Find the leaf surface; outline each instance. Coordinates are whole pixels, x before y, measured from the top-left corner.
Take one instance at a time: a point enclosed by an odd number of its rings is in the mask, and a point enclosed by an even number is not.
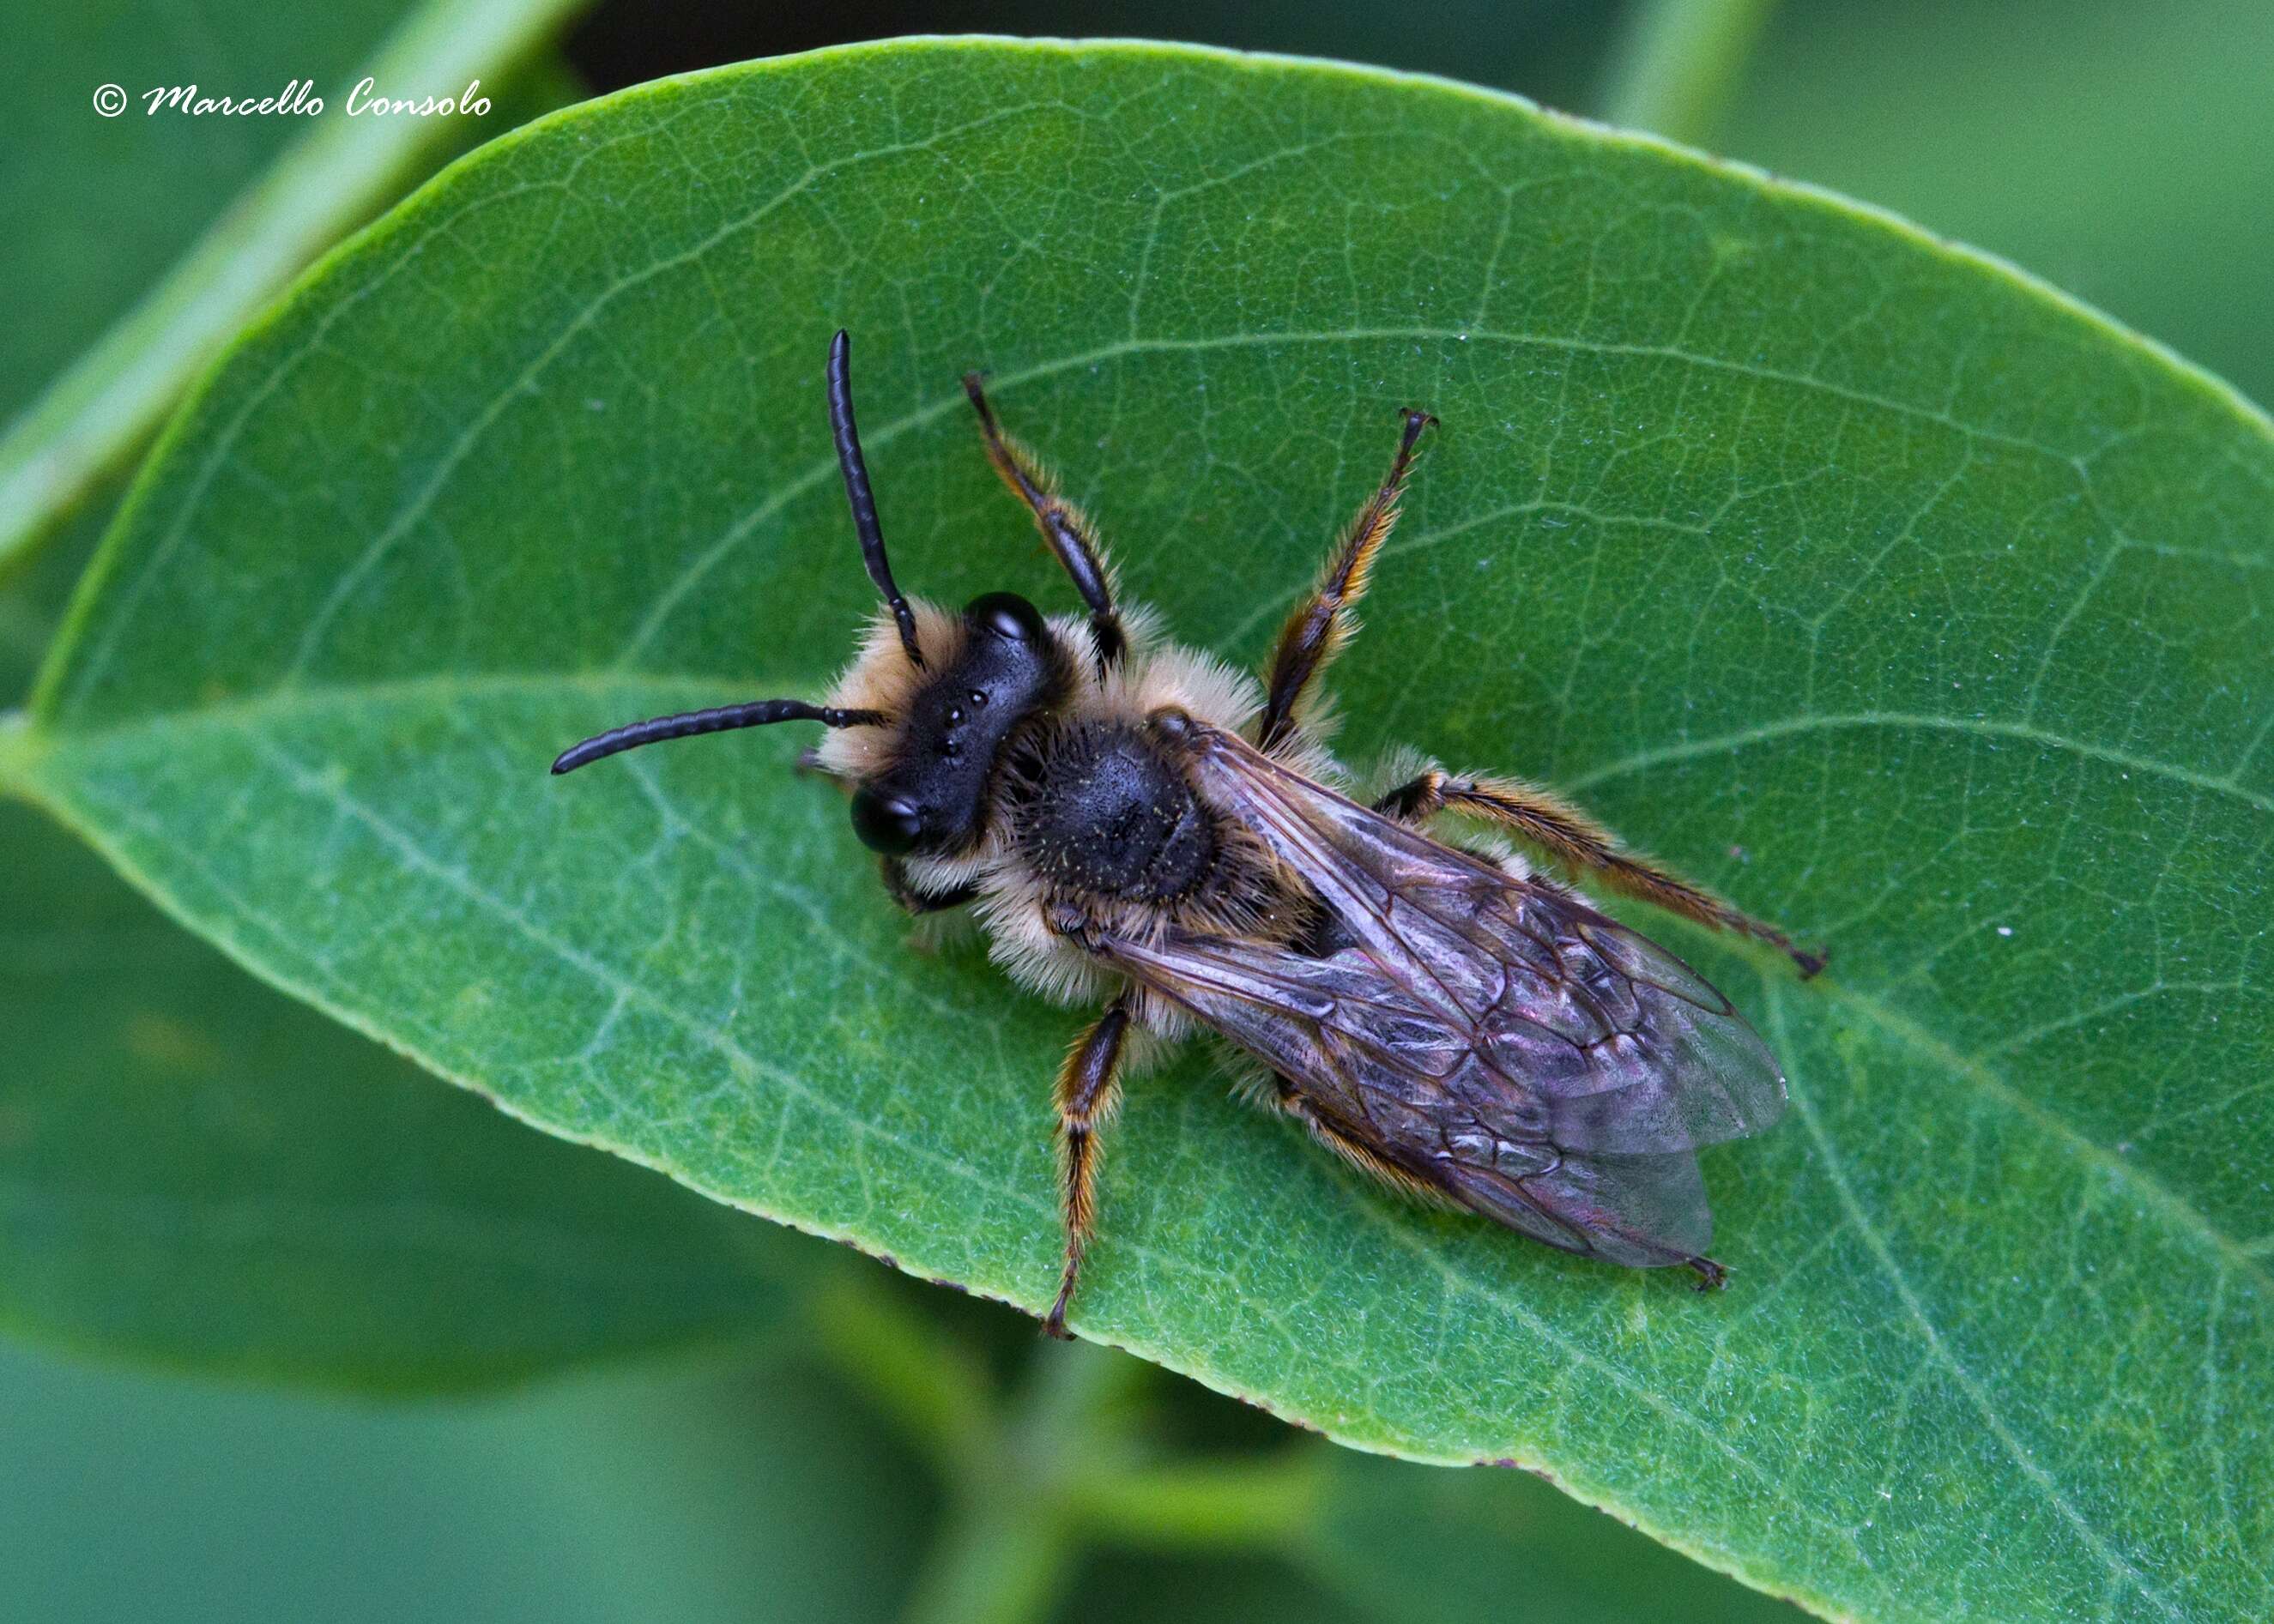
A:
[[[257,980],[165,917],[81,844],[30,806],[0,802],[0,1328],[44,1343],[213,1375],[397,1394],[473,1389],[612,1357],[762,1336],[780,1319],[809,1260],[803,1244],[620,1161],[538,1134]],[[19,694],[108,502],[100,503],[0,596],[0,693]]]
[[[1197,1055],[1136,1087],[1107,1147],[1103,1228],[1076,1325],[1361,1446],[1440,1461],[1514,1458],[1751,1583],[1868,1618],[2256,1618],[2274,1598],[2274,1453],[2257,1395],[2274,1380],[2268,841],[2274,830],[2274,666],[2266,635],[2274,435],[2224,388],[2015,274],[1845,204],[1452,86],[1316,65],[1151,48],[924,42],[836,52],[665,82],[546,121],[454,169],[329,264],[231,354],[162,444],[83,597],[11,771],[184,918],[261,974],[567,1135],[614,1147],[716,1195],[1034,1309],[1048,1300],[1057,1253],[1048,1079],[1077,1019],[1017,995],[970,949],[914,953],[826,787],[793,778],[790,729],[673,747],[549,783],[552,751],[618,720],[766,693],[817,694],[869,607],[825,435],[818,372],[828,332],[852,328],[870,455],[902,583],[949,603],[995,587],[1071,602],[975,450],[956,376],[983,365],[1010,425],[1050,454],[1179,635],[1251,662],[1386,458],[1402,404],[1443,417],[1337,683],[1352,760],[1395,742],[1557,784],[1629,836],[1834,952],[1820,982],[1653,921],[1748,1011],[1788,1067],[1796,1109],[1772,1136],[1705,1156],[1733,1288],[1717,1297],[1561,1258],[1480,1224],[1404,1210],[1234,1101]]]

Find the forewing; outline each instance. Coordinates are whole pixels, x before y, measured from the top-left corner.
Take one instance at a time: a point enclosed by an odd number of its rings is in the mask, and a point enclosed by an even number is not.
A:
[[[1404,994],[1403,1007],[1427,1011],[1484,1056],[1510,1086],[1543,1100],[1555,1141],[1562,1149],[1647,1154],[1682,1150],[1757,1132],[1776,1121],[1786,1103],[1783,1078],[1764,1043],[1724,996],[1673,955],[1559,890],[1529,882],[1374,813],[1291,771],[1228,733],[1206,730],[1194,754],[1209,799],[1239,816],[1318,890],[1373,974]]]
[[[1638,1266],[1679,1262],[1703,1252],[1711,1222],[1692,1148],[1759,1131],[1784,1105],[1783,1080],[1766,1048],[1726,999],[1671,955],[1559,891],[1525,882],[1382,817],[1287,770],[1226,733],[1205,732],[1194,752],[1209,799],[1240,817],[1321,892],[1349,944],[1321,958],[1189,933],[1097,944],[1122,967],[1272,1066],[1328,1124],[1475,1209],[1555,1245]]]
[[[1354,949],[1316,959],[1227,938],[1171,932],[1156,940],[1097,937],[1093,950],[1269,1066],[1333,1133],[1464,1205],[1552,1245],[1639,1267],[1679,1263],[1701,1253],[1710,1237],[1710,1214],[1690,1151],[1640,1154],[1590,1152],[1563,1142],[1557,1101],[1506,1076],[1464,1030],[1382,977],[1363,952]]]

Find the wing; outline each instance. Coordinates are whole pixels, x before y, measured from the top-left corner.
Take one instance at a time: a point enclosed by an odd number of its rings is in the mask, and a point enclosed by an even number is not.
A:
[[[1529,883],[1371,812],[1291,771],[1226,733],[1196,727],[1190,746],[1209,799],[1247,824],[1317,890],[1339,925],[1337,951],[1315,957],[1220,937],[1173,931],[1156,940],[1096,939],[1093,949],[1271,1066],[1326,1125],[1472,1208],[1556,1246],[1643,1267],[1685,1262],[1704,1253],[1712,1224],[1693,1148],[1765,1129],[1784,1108],[1784,1081],[1765,1046],[1725,998],[1670,954],[1561,891]]]

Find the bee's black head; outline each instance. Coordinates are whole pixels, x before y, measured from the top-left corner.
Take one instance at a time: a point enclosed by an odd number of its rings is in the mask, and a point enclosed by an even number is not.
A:
[[[862,779],[850,804],[854,828],[863,845],[889,856],[952,854],[968,850],[984,832],[989,790],[998,759],[1019,724],[1057,702],[1073,680],[1074,660],[1031,602],[1006,591],[984,594],[967,605],[960,636],[927,654],[919,639],[916,614],[893,579],[854,417],[849,376],[849,339],[840,331],[831,344],[826,372],[830,421],[863,564],[892,615],[906,670],[915,678],[911,698],[887,710],[869,705],[819,706],[787,699],[749,702],[636,723],[584,741],[555,758],[553,772],[562,773],[627,749],[666,740],[792,720],[816,720],[827,726],[890,730],[891,742],[880,754],[888,765]]]
[[[917,689],[898,723],[891,767],[863,783],[852,800],[851,815],[856,835],[870,849],[890,856],[949,854],[968,848],[983,831],[989,786],[1005,743],[1020,723],[1055,703],[1073,679],[1069,657],[1032,603],[1013,594],[998,591],[975,598],[963,613],[965,635],[958,650]]]

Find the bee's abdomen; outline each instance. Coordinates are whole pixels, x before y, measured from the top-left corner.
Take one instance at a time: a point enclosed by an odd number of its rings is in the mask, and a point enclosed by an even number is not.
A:
[[[1011,819],[1022,857],[1046,883],[1100,896],[1138,901],[1170,902],[1194,891],[1209,876],[1217,856],[1217,838],[1208,813],[1180,771],[1136,729],[1089,722],[1050,731],[1023,751],[1010,784]]]

